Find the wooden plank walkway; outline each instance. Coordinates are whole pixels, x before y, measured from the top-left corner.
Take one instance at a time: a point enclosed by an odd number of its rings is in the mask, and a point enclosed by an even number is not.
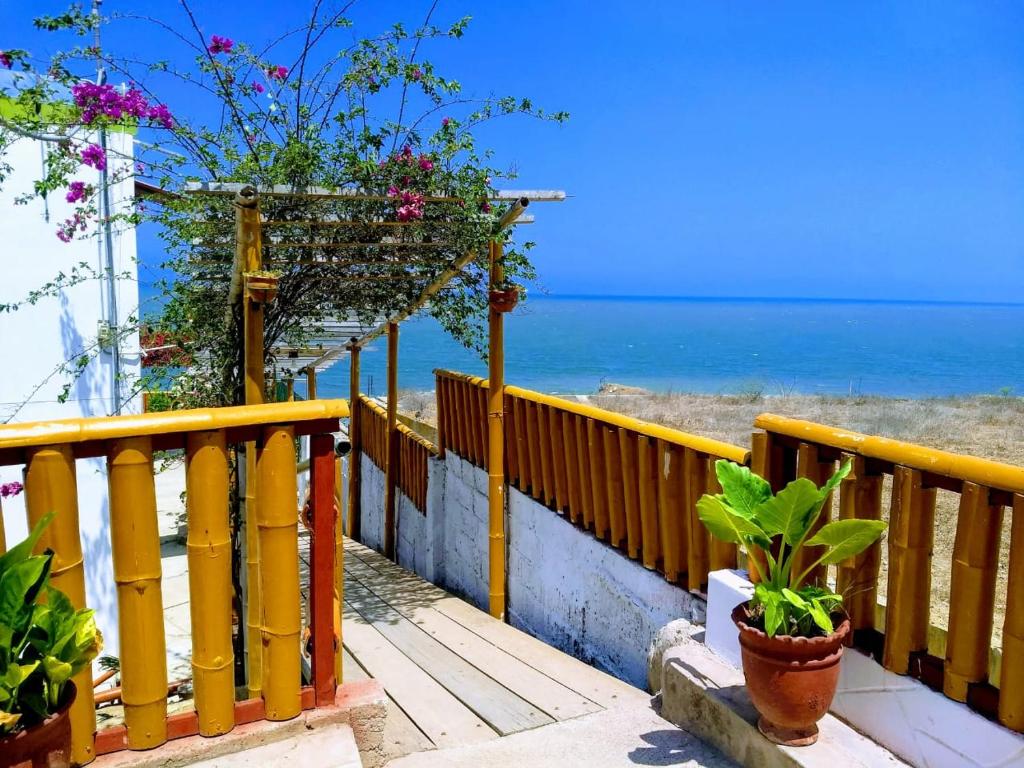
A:
[[[390,707],[385,735],[390,758],[437,748],[475,744],[619,706],[649,701],[647,694],[581,662],[493,618],[355,542],[345,540],[344,673],[346,681],[376,677],[388,693]]]

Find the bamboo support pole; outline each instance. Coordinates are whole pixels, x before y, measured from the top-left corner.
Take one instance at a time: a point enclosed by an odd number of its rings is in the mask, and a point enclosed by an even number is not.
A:
[[[708,543],[709,563],[709,571],[724,569],[736,569],[738,564],[738,548],[736,544],[728,543],[710,535],[700,520],[695,506],[690,510],[691,516],[691,525],[703,530],[705,538]],[[715,495],[722,493],[722,488],[717,478],[714,465],[715,459],[711,457],[704,457],[706,480],[705,491],[710,494]]]
[[[587,419],[587,437],[592,494],[594,532],[596,537],[601,540],[607,540],[609,533],[609,517],[606,481],[606,467],[604,453],[603,426],[592,419]]]
[[[667,580],[674,583],[679,580],[679,576],[685,564],[679,557],[682,548],[682,517],[683,465],[682,449],[658,439],[657,448],[659,522],[658,528],[661,533],[661,544],[663,572]]]
[[[621,470],[621,454],[617,430],[601,426],[603,455],[605,471],[605,487],[607,503],[610,544],[615,547],[620,549],[624,548],[624,541],[626,537],[626,517],[624,508],[623,485]]]
[[[356,542],[361,541],[361,498],[360,493],[362,445],[362,433],[363,409],[360,397],[359,383],[360,379],[360,348],[353,337],[352,342],[349,346],[350,356],[350,409],[349,432],[350,450],[348,458],[348,522],[348,535]]]
[[[111,441],[108,456],[108,476],[113,568],[118,600],[120,660],[124,714],[129,749],[142,750],[158,746],[166,741],[167,689],[166,652],[161,587],[160,546],[150,437],[138,437]]]
[[[657,569],[661,553],[659,525],[658,489],[657,442],[643,435],[637,435],[637,471],[639,487],[639,503],[642,549],[642,560],[644,567],[653,570]]]
[[[337,664],[338,660],[336,630],[341,629],[337,614],[340,605],[338,573],[335,563],[338,552],[338,510],[335,493],[336,461],[333,435],[321,434],[310,437],[310,495],[312,539],[310,550],[310,624],[312,640],[311,674],[315,700],[317,707],[334,705],[337,683]]]
[[[849,616],[853,630],[874,628],[879,576],[881,564],[881,540],[874,543],[861,553],[840,563],[837,568],[837,591],[844,597],[844,606]],[[867,462],[862,457],[843,454],[842,461],[852,460],[852,471],[842,482],[840,487],[839,518],[880,520],[882,515],[883,475],[868,472]],[[848,643],[852,645],[854,638],[852,632],[848,637]]]
[[[244,286],[244,274],[261,270],[263,266],[262,243],[259,198],[254,189],[248,186],[235,195],[236,226],[235,251],[236,278],[242,306],[243,324],[244,392],[246,405],[265,403],[264,310],[262,303],[253,300]],[[262,644],[260,640],[261,608],[261,581],[259,571],[259,539],[254,523],[259,514],[256,475],[256,445],[251,441],[246,443],[245,503],[244,508],[246,555],[245,605],[246,625],[245,649],[247,656],[247,682],[250,697],[258,697],[262,686]]]
[[[555,510],[560,514],[565,514],[568,506],[567,487],[567,472],[563,442],[562,429],[562,412],[556,409],[549,409],[548,414],[549,440],[552,459],[552,470],[554,486],[554,502]]]
[[[943,686],[944,694],[955,701],[966,702],[969,684],[987,680],[995,603],[995,592],[1003,511],[1001,506],[990,503],[989,488],[965,481],[962,491],[954,546],[950,588],[949,618]]]
[[[506,605],[505,489],[504,378],[504,355],[503,314],[491,306],[489,310],[488,403],[487,415],[488,433],[487,459],[488,475],[489,537],[489,607],[491,616],[504,620]],[[497,240],[489,242],[490,274],[490,288],[495,289],[504,282],[503,247]]]
[[[886,597],[884,667],[898,674],[908,674],[911,653],[927,650],[931,586],[931,560],[934,528],[935,488],[924,488],[920,471],[897,465],[894,472],[888,541],[889,553],[888,589]]]
[[[580,472],[578,468],[579,458],[575,436],[575,420],[573,414],[563,411],[561,413],[564,463],[566,470],[566,479],[569,508],[568,515],[571,522],[578,525],[582,520]]]
[[[265,706],[267,719],[277,721],[291,719],[301,712],[300,689],[301,664],[299,650],[300,620],[296,464],[293,427],[272,425],[264,428],[258,456],[259,500],[257,520],[261,558],[262,625],[263,663],[262,696]]]
[[[627,553],[631,559],[639,559],[642,547],[643,535],[640,517],[640,483],[637,472],[637,444],[642,438],[634,432],[619,428],[618,433],[626,529]]]
[[[587,530],[595,530],[595,504],[593,491],[592,470],[589,448],[589,436],[588,419],[574,414],[577,461],[580,479],[581,511],[581,526]]]
[[[1014,597],[1024,594],[1024,494],[1018,493],[1013,496],[1009,553],[1006,608],[1003,625],[1002,660],[1000,679],[1000,693],[998,709],[998,720],[1005,726],[1018,732],[1024,732],[1024,601]]]
[[[76,609],[86,608],[85,580],[79,522],[76,466],[71,447],[66,444],[29,450],[25,475],[25,499],[29,530],[33,528],[40,519],[53,511],[55,517],[40,539],[36,550],[51,549],[55,553],[51,568],[51,584],[66,594]],[[94,742],[96,723],[91,664],[73,678],[78,693],[70,711],[72,734],[72,760],[82,766],[95,758]]]
[[[685,552],[680,554],[680,561],[686,563],[688,590],[701,592],[706,584],[709,567],[709,551],[706,531],[696,515],[696,503],[707,490],[707,458],[690,449],[686,449],[683,457],[684,495],[682,514],[682,526],[685,537]]]
[[[192,665],[195,699],[200,735],[214,736],[226,733],[234,727],[234,657],[232,647],[232,623],[231,540],[229,528],[228,457],[224,431],[190,433],[187,438],[186,473],[187,544],[192,638]]]
[[[310,366],[305,369],[305,371],[307,386],[307,400],[313,400],[317,399],[317,372],[315,367]]]
[[[335,599],[332,616],[335,623],[334,630],[335,645],[334,650],[335,659],[334,663],[336,684],[341,685],[344,681],[343,656],[343,638],[342,607],[344,603],[344,521],[342,516],[344,488],[342,481],[342,458],[335,455],[334,462],[334,492],[336,509],[335,520],[335,548],[334,571]]]
[[[396,559],[395,548],[397,513],[397,491],[399,476],[399,447],[397,422],[398,378],[398,357],[399,327],[397,321],[388,324],[387,335],[387,419],[386,436],[387,458],[385,470],[385,498],[383,544],[385,556],[392,560]]]

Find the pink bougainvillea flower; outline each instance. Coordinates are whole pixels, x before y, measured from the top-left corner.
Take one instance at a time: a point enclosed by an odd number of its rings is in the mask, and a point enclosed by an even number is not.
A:
[[[77,230],[85,231],[88,221],[87,217],[80,211],[76,211],[73,217],[66,219],[58,228],[56,233],[58,238],[63,242],[68,243],[72,240]]]
[[[392,184],[387,191],[387,196],[395,197],[399,195],[399,189]]]
[[[485,201],[480,205],[480,210],[484,213],[491,213],[492,207],[489,202]]]
[[[74,181],[69,184],[68,191],[66,195],[66,201],[70,203],[76,203],[83,199],[87,193],[87,187],[84,181]]]
[[[419,160],[419,166],[421,170],[425,171],[429,171],[433,170],[434,166],[433,162],[428,156],[422,155]]]
[[[403,205],[398,208],[397,215],[398,222],[406,222],[421,219],[423,215],[422,209],[412,205]]]
[[[13,66],[13,60],[9,53],[3,50],[0,50],[0,66],[9,69]]]
[[[0,497],[6,498],[18,495],[23,491],[23,486],[20,482],[14,481],[0,485]]]
[[[265,92],[265,88],[261,82],[257,81],[253,81],[252,86],[257,94],[262,94]]]
[[[146,170],[145,164],[141,162],[137,162],[135,168],[137,174],[145,174]]]
[[[216,35],[212,35],[208,50],[210,54],[215,55],[222,53],[230,53],[234,45],[234,41],[229,38]]]
[[[422,79],[423,73],[419,68],[416,68],[412,71],[411,76],[414,81],[418,81]]]
[[[107,159],[106,154],[100,146],[95,144],[91,144],[81,151],[80,156],[81,160],[84,164],[95,168],[100,171],[106,170],[107,164]]]
[[[277,66],[270,66],[267,70],[267,75],[272,79],[282,81],[288,76],[289,68],[279,65]]]
[[[443,128],[447,128],[452,120],[448,117],[444,117],[441,122],[441,124]]]
[[[147,108],[146,115],[150,121],[160,124],[166,129],[170,129],[174,127],[174,120],[167,106],[162,104]]]

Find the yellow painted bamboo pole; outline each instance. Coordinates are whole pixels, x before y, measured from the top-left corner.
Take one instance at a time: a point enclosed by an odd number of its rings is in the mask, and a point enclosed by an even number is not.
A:
[[[505,491],[504,449],[505,445],[504,422],[504,357],[503,314],[492,305],[489,309],[488,402],[487,416],[488,430],[488,451],[487,455],[489,524],[489,607],[491,616],[504,620],[506,605]],[[493,240],[489,242],[490,272],[490,288],[495,291],[504,281],[503,247],[500,242]]]
[[[637,469],[639,492],[639,503],[642,549],[642,561],[645,568],[656,570],[661,552],[660,532],[659,532],[657,447],[655,441],[645,435],[637,435]]]
[[[554,486],[554,508],[560,514],[564,514],[568,505],[567,492],[567,474],[562,435],[562,412],[556,409],[549,409],[548,415],[549,440],[552,459],[552,471]]]
[[[642,547],[642,533],[639,496],[640,489],[637,471],[637,444],[640,436],[629,430],[619,429],[618,433],[626,527],[627,553],[630,558],[635,559],[639,558]]]
[[[307,385],[307,400],[313,400],[317,399],[317,372],[315,367],[309,366],[305,370]]]
[[[574,414],[576,443],[578,460],[577,462],[580,476],[580,488],[582,512],[581,517],[581,524],[584,529],[594,530],[595,520],[595,505],[593,492],[592,469],[589,448],[589,436],[588,419]]]
[[[935,488],[924,488],[920,471],[897,465],[894,471],[892,501],[888,536],[889,566],[885,621],[885,642],[882,666],[898,674],[908,674],[911,653],[927,650],[930,608],[931,566],[934,526]]]
[[[995,591],[1003,510],[1001,506],[990,503],[989,488],[965,481],[962,488],[951,571],[949,617],[943,687],[946,697],[966,703],[969,684],[987,679],[995,602]]]
[[[236,223],[236,265],[242,274],[238,276],[243,285],[242,292],[244,363],[244,392],[246,405],[264,404],[266,390],[264,348],[264,308],[261,302],[255,301],[244,286],[244,274],[261,270],[263,266],[261,221],[258,194],[251,188],[247,192],[239,193],[235,199]],[[256,445],[251,441],[246,443],[245,506],[246,575],[245,594],[246,622],[247,684],[250,697],[258,697],[261,689],[262,661],[262,646],[259,635],[261,622],[261,592],[259,540],[254,523],[259,514],[256,475]]]
[[[569,507],[569,518],[571,522],[578,524],[582,519],[580,479],[580,474],[578,466],[579,459],[575,437],[575,429],[574,416],[566,411],[561,411],[563,447],[562,447],[566,472],[567,491]]]
[[[708,544],[709,562],[709,571],[724,569],[736,569],[738,564],[738,545],[725,542],[711,535],[704,527],[697,513],[696,506],[690,509],[691,517],[691,526],[703,531]],[[706,479],[705,492],[714,495],[722,493],[722,488],[717,478],[712,457],[704,457]]]
[[[664,575],[667,580],[674,583],[678,581],[683,564],[679,556],[683,549],[682,542],[682,485],[683,460],[681,453],[684,449],[676,447],[661,440],[657,440],[658,502],[658,527],[661,537],[662,566]]]
[[[606,466],[604,454],[604,430],[603,425],[591,419],[587,419],[587,439],[588,445],[594,519],[594,532],[597,539],[606,540],[609,534],[609,517],[606,478]]]
[[[67,444],[29,450],[25,476],[25,499],[29,530],[33,528],[40,519],[52,511],[56,515],[36,546],[39,552],[50,548],[54,553],[51,574],[51,584],[66,594],[76,609],[86,608],[85,580],[79,524],[76,466],[71,447]],[[94,740],[96,723],[91,664],[73,679],[78,692],[70,713],[72,732],[72,761],[82,766],[95,758]]]
[[[108,476],[113,569],[118,598],[120,662],[125,722],[129,749],[140,750],[153,748],[165,742],[167,737],[166,721],[167,671],[161,587],[160,546],[150,437],[113,440],[108,451]]]
[[[1018,732],[1024,732],[1024,601],[1016,597],[1024,593],[1024,494],[1015,494],[1013,499],[1009,553],[1006,608],[1004,617],[998,719],[1005,726]]]
[[[354,343],[354,338],[348,347],[350,354],[350,403],[349,438],[351,447],[348,458],[348,526],[347,530],[350,537],[357,542],[361,541],[361,500],[360,493],[362,445],[362,427],[363,411],[360,399],[360,347]]]
[[[605,487],[607,503],[610,544],[615,547],[620,549],[624,548],[624,542],[626,535],[626,516],[624,506],[624,497],[621,470],[621,455],[617,430],[601,426],[602,443],[605,473]]]
[[[259,500],[257,520],[261,558],[262,625],[263,663],[262,693],[267,719],[276,721],[290,719],[301,712],[300,689],[301,670],[299,648],[300,622],[296,461],[294,445],[294,427],[273,425],[264,428],[258,455]]]
[[[840,563],[837,568],[837,591],[844,597],[844,606],[849,616],[852,630],[874,628],[881,558],[881,541],[877,541],[861,553]],[[840,488],[839,519],[881,519],[882,505],[883,475],[868,473],[867,463],[863,457],[844,454],[841,461],[852,461],[852,471],[842,482]],[[852,645],[853,639],[852,632],[847,641]]]
[[[683,457],[685,489],[683,512],[683,528],[686,536],[685,545],[685,554],[680,555],[681,562],[685,556],[688,590],[702,591],[707,582],[709,568],[708,534],[696,515],[696,503],[707,490],[707,458],[691,449],[686,449]]]
[[[229,527],[228,457],[224,431],[213,431],[188,434],[186,454],[186,504],[188,524],[187,544],[192,636],[192,661],[195,701],[201,736],[216,736],[230,731],[234,725],[234,660],[232,648],[232,622],[231,543]]]
[[[388,324],[387,337],[387,412],[386,441],[387,457],[385,469],[385,496],[383,546],[385,557],[395,560],[395,541],[397,514],[397,490],[399,478],[399,438],[397,426],[398,382],[398,359],[399,325],[393,322]]]

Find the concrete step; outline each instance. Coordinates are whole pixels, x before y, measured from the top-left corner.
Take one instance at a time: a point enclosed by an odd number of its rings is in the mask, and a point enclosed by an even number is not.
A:
[[[819,738],[816,744],[803,747],[786,747],[769,742],[757,729],[757,713],[750,701],[744,683],[743,673],[716,655],[697,639],[689,638],[664,652],[662,665],[661,715],[669,721],[704,739],[740,764],[772,768],[903,768],[906,764],[880,745],[861,734],[829,713],[819,723]]]
[[[390,762],[388,768],[534,768],[635,768],[639,765],[669,765],[684,768],[733,768],[734,764],[701,740],[663,720],[648,703],[615,708],[540,727],[483,743],[409,755]]]
[[[283,740],[269,743],[240,752],[194,763],[194,768],[281,768],[293,766],[317,766],[321,768],[362,768],[358,747],[351,727],[346,724],[333,724]]]

